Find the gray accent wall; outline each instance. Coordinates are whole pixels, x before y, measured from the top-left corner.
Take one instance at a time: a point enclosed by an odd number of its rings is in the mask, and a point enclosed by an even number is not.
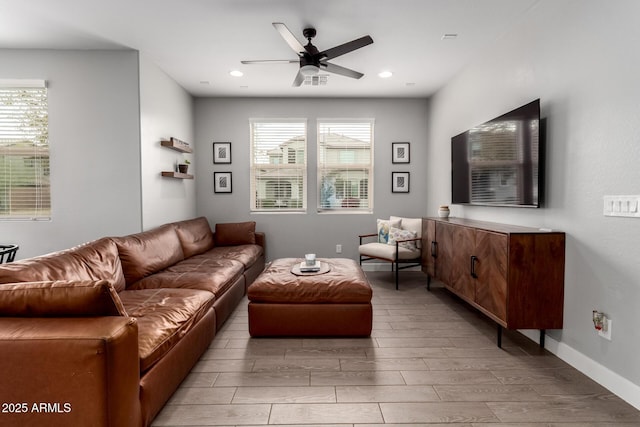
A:
[[[639,406],[640,338],[639,219],[603,217],[603,195],[640,195],[640,86],[637,79],[640,74],[639,26],[640,2],[634,1],[543,1],[534,6],[527,18],[494,44],[478,54],[477,59],[433,97],[429,116],[429,143],[425,159],[427,165],[426,194],[429,215],[435,215],[439,205],[450,201],[450,181],[442,178],[450,175],[450,138],[460,132],[537,98],[541,99],[542,115],[547,121],[546,202],[542,209],[493,208],[453,206],[450,213],[454,216],[561,230],[567,232],[564,313],[564,329],[549,332],[555,344],[556,353]],[[613,320],[611,342],[596,335],[591,318],[594,309],[604,312]]]
[[[139,103],[138,53],[134,51],[76,51],[0,49],[0,79],[45,79],[48,83],[52,216],[51,221],[0,221],[0,238],[3,243],[16,243],[21,246],[16,258],[26,258],[66,248],[108,235],[126,234],[139,231],[141,226],[140,136]]]
[[[197,158],[196,195],[198,215],[205,215],[211,224],[238,221],[256,221],[258,230],[267,233],[267,259],[302,256],[306,253],[315,253],[320,257],[338,256],[357,259],[358,234],[376,232],[376,219],[391,216],[421,217],[426,213],[427,189],[427,171],[428,101],[423,99],[302,99],[203,98],[195,100]],[[308,140],[308,166],[307,213],[250,214],[249,172],[250,165],[249,118],[307,118]],[[316,177],[317,155],[317,118],[374,118],[374,209],[372,214],[337,214],[317,212],[317,181]],[[214,142],[232,142],[232,165],[213,164],[212,142]],[[213,171],[233,173],[232,194],[213,194]],[[411,164],[391,164],[392,142],[411,142]],[[400,194],[391,192],[391,171],[410,171],[410,192]],[[336,254],[336,244],[342,244],[343,254]]]

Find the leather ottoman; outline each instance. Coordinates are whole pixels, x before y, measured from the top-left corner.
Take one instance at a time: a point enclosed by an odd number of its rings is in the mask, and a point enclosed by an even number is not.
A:
[[[372,289],[360,266],[354,260],[341,258],[327,258],[318,260],[329,265],[329,271],[321,274],[299,275],[292,273],[292,267],[300,264],[303,260],[294,258],[285,258],[273,261],[257,279],[249,286],[247,294],[249,301],[248,311],[250,335],[254,337],[297,336],[336,336],[365,337],[370,335],[372,327]]]

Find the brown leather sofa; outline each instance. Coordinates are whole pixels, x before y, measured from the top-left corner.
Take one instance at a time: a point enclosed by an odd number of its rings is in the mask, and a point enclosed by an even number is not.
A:
[[[217,224],[213,233],[205,217],[165,225],[145,232],[121,237],[104,238],[67,250],[0,266],[0,425],[93,426],[148,426],[209,345],[215,334],[245,294],[247,288],[264,268],[264,233],[255,233],[255,222]]]

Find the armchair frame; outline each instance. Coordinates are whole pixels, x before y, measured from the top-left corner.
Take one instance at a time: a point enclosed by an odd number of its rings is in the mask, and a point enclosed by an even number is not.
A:
[[[395,271],[395,285],[397,291],[399,288],[399,270],[404,269],[421,266],[421,255],[419,254],[417,258],[411,259],[398,259],[399,245],[400,243],[413,241],[417,242],[421,241],[421,237],[415,237],[417,238],[396,240],[395,246],[394,257],[393,259],[388,258],[369,256],[359,254],[359,262],[362,266],[363,261],[378,260],[390,262],[392,267],[392,271]],[[377,237],[378,233],[372,233],[366,234],[359,235],[359,245],[363,245],[366,238]]]

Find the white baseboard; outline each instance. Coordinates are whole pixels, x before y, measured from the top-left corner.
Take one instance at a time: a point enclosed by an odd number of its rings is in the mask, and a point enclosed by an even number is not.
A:
[[[545,349],[546,349],[618,396],[636,408],[640,410],[640,387],[616,373],[564,343],[558,341],[545,334]],[[519,332],[535,342],[539,342],[539,331],[535,330],[519,330]]]

